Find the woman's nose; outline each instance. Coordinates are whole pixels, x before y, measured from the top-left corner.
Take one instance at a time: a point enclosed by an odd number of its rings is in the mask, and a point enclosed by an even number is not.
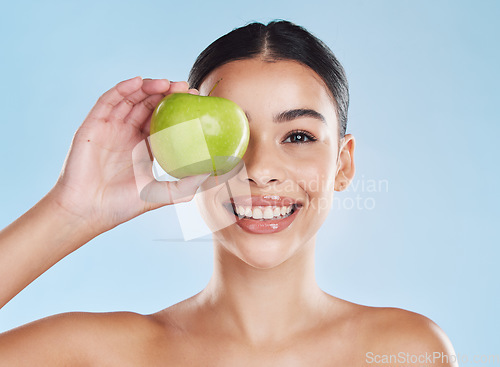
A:
[[[264,187],[271,183],[279,184],[285,180],[284,163],[279,160],[277,148],[271,140],[271,139],[252,138],[252,134],[248,146],[243,158],[246,171],[246,180],[253,183],[259,187]]]

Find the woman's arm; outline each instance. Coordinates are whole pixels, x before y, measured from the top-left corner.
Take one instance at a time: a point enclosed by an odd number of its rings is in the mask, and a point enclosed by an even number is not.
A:
[[[83,366],[148,366],[148,361],[158,350],[158,341],[164,340],[162,336],[164,332],[154,321],[143,315],[131,312],[92,313],[88,312],[68,312],[47,317],[10,330],[0,335],[0,367],[17,367],[70,366],[74,367]]]
[[[199,186],[209,175],[193,176],[174,182],[157,182],[152,175],[152,162],[145,140],[149,135],[150,117],[155,107],[165,95],[178,92],[197,93],[184,82],[171,83],[167,80],[154,80],[137,77],[118,84],[101,96],[75,134],[60,175],[54,187],[35,205],[23,215],[0,232],[0,308],[35,279],[60,260],[100,234],[145,212],[167,205],[192,200]],[[38,361],[35,365],[58,365],[87,349],[86,339],[90,343],[95,341],[93,327],[83,329],[79,326],[85,319],[96,326],[99,334],[104,337],[101,328],[104,324],[89,314],[79,313],[49,317],[0,334],[0,367],[7,357],[12,361],[31,361]],[[41,343],[47,347],[33,347],[45,335],[50,336],[54,344]],[[129,312],[126,319],[138,319]],[[113,316],[107,316],[106,320],[117,319]],[[48,364],[38,363],[45,360]]]
[[[39,276],[60,260],[98,235],[85,221],[67,212],[56,203],[50,192],[22,216],[0,232],[0,308],[10,301],[17,294]]]
[[[149,210],[173,203],[191,200],[200,184],[200,176],[190,177],[174,182],[155,182],[151,171],[152,163],[145,141],[149,134],[150,117],[154,108],[165,95],[176,92],[189,92],[186,82],[171,83],[167,80],[154,80],[137,77],[118,84],[101,96],[74,136],[70,149],[57,182],[50,192],[25,214],[0,232],[0,308],[4,305],[31,282],[57,262],[98,235]]]

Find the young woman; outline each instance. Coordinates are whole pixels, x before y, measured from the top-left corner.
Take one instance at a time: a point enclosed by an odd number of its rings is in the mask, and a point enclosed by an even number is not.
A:
[[[201,184],[202,189],[196,200],[209,226],[214,229],[214,273],[205,289],[193,297],[153,314],[145,315],[129,312],[95,313],[74,312],[51,316],[0,334],[0,366],[276,366],[429,365],[452,366],[454,351],[447,337],[437,325],[422,315],[399,309],[362,306],[328,295],[317,286],[314,274],[314,250],[317,232],[327,216],[335,191],[345,190],[354,176],[354,136],[346,134],[348,87],[343,68],[328,47],[301,27],[285,21],[277,21],[265,25],[256,23],[234,30],[213,43],[196,60],[187,83],[135,78],[119,83],[100,98],[76,133],[60,176],[53,189],[31,209],[0,233],[0,306],[4,305],[26,286],[54,264],[98,235],[147,211],[176,202],[192,200]],[[228,98],[239,104],[248,116],[251,136],[243,161],[245,168],[230,178],[231,196],[224,185],[207,185],[207,175],[188,177],[176,182],[155,182],[156,189],[168,192],[169,201],[155,203],[142,200],[137,190],[132,161],[132,149],[149,135],[149,118],[153,109],[165,95],[177,92],[208,94],[217,83],[211,95]],[[227,218],[234,222],[228,226],[219,225]]]

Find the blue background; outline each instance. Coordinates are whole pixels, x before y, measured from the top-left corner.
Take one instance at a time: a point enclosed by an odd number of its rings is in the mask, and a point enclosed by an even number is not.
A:
[[[336,194],[338,208],[333,209],[319,233],[317,244],[317,280],[324,290],[336,296],[365,305],[401,307],[428,316],[444,329],[460,356],[500,354],[499,317],[500,301],[498,236],[499,129],[500,1],[253,1],[237,4],[233,1],[120,1],[3,2],[0,17],[0,40],[2,80],[0,84],[2,189],[0,193],[0,226],[5,227],[35,204],[56,182],[74,133],[98,97],[117,82],[136,76],[185,80],[196,56],[214,39],[252,20],[267,22],[276,18],[288,19],[305,27],[328,44],[346,69],[351,95],[348,129],[356,138],[356,177],[348,191]],[[196,241],[184,242],[174,207],[166,207],[141,216],[98,237],[51,268],[0,310],[0,332],[60,312],[77,311],[105,312],[126,310],[142,313],[155,312],[195,294],[207,284],[212,270],[212,247],[209,235]],[[349,207],[357,199],[361,206]]]

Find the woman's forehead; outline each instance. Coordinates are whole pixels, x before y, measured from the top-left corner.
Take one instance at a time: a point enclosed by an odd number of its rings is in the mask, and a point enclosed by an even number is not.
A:
[[[250,86],[257,87],[259,84],[267,87],[273,86],[277,87],[288,86],[298,82],[304,87],[309,88],[315,88],[324,84],[321,78],[311,69],[295,61],[289,60],[269,61],[258,58],[233,61],[219,67],[210,73],[204,81],[200,89],[212,88],[215,83],[224,81],[225,86],[229,84],[232,88]]]
[[[211,95],[231,99],[243,108],[252,109],[258,106],[274,107],[273,109],[305,108],[321,109],[323,114],[336,115],[334,102],[323,80],[311,69],[295,61],[288,60],[270,61],[255,58],[251,59],[234,61],[221,66],[208,75],[200,87],[200,95],[207,95],[212,91]]]

